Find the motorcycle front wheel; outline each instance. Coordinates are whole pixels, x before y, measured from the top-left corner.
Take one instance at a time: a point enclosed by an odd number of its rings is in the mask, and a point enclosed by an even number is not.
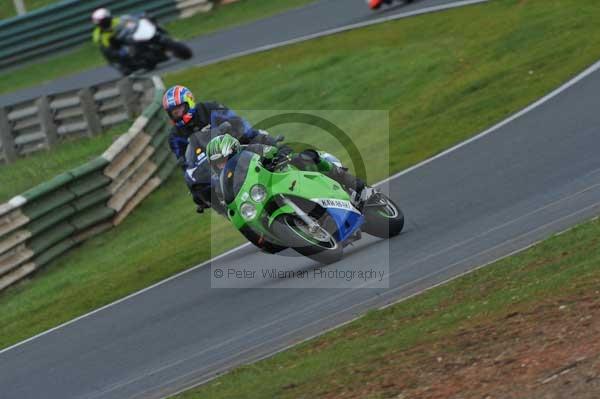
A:
[[[187,60],[192,58],[193,53],[190,47],[185,44],[167,37],[164,41],[164,44],[167,50],[172,52],[174,56],[182,60]]]
[[[334,221],[326,214],[318,220],[315,220],[316,224],[311,227],[306,224],[301,218],[296,215],[290,214],[285,214],[276,218],[272,225],[271,230],[280,241],[300,254],[323,264],[329,264],[334,263],[342,259],[343,253],[343,245],[335,239],[335,234],[337,227]]]

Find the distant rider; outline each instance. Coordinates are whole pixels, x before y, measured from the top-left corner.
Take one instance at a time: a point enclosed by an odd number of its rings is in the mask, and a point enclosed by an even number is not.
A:
[[[382,4],[384,4],[388,5],[392,4],[395,0],[368,0],[368,4],[371,9],[375,10],[380,8]],[[405,0],[405,3],[411,3],[415,0]]]
[[[230,133],[237,138],[240,142],[245,144],[256,143],[274,146],[279,142],[283,140],[282,136],[272,137],[266,131],[253,129],[249,122],[235,114],[232,110],[217,102],[202,102],[196,103],[192,92],[184,86],[176,85],[167,90],[163,97],[163,107],[174,125],[171,130],[168,141],[171,150],[177,159],[180,166],[186,171],[185,178],[188,187],[197,206],[197,210],[200,214],[207,205],[205,200],[208,187],[206,181],[198,182],[194,172],[200,173],[202,168],[203,154],[205,147],[213,136],[210,135],[222,134],[215,128],[228,121],[231,126]],[[190,136],[199,132],[203,133],[196,136],[195,151],[197,151],[194,164],[186,163],[186,150],[190,141]],[[208,163],[204,166],[208,172]]]
[[[98,45],[103,55],[110,64],[117,65],[123,74],[127,75],[131,73],[131,69],[127,66],[131,63],[131,58],[128,47],[119,42],[116,38],[116,27],[120,24],[121,18],[112,16],[110,10],[103,8],[99,8],[92,13],[92,21],[95,26],[92,34],[94,43]]]
[[[288,162],[301,170],[317,171],[336,181],[350,193],[352,202],[360,210],[366,202],[376,191],[360,179],[348,172],[346,168],[338,166],[324,158],[317,151],[309,149],[295,155],[290,148],[286,146],[281,147],[259,144],[242,145],[237,139],[226,134],[213,138],[209,143],[206,150],[212,172],[218,176],[230,158],[241,151],[250,151],[260,155],[262,164],[267,168],[273,170],[282,162]]]

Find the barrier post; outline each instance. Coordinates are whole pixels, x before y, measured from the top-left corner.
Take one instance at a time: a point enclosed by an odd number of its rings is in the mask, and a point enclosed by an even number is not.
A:
[[[26,14],[27,11],[23,0],[13,0],[14,5],[18,15],[22,15]]]
[[[40,123],[43,131],[46,137],[48,147],[53,147],[57,143],[58,139],[57,127],[54,122],[54,116],[50,108],[49,100],[47,96],[42,96],[37,100],[38,114],[40,119]]]
[[[130,119],[134,119],[138,111],[138,103],[136,95],[133,88],[133,82],[127,76],[117,82],[117,86],[118,90],[123,102],[127,114]]]
[[[2,148],[6,162],[10,163],[15,161],[17,157],[14,140],[12,133],[12,129],[8,117],[8,113],[5,107],[0,107],[0,140],[2,143]]]
[[[80,99],[83,114],[88,126],[88,131],[90,136],[98,135],[102,133],[102,126],[100,118],[98,114],[98,109],[91,91],[89,88],[84,88],[78,91],[78,95]]]

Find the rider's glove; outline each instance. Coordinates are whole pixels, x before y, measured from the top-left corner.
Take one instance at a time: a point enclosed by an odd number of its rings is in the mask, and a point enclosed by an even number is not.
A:
[[[263,130],[258,130],[258,132],[257,137],[253,141],[257,143],[273,146],[275,146],[280,142],[282,142],[285,138],[285,137],[281,135],[275,136],[271,136],[267,131]]]
[[[203,134],[209,133],[210,134],[212,128],[210,124],[206,125],[206,126],[202,128],[200,132]]]
[[[276,157],[285,157],[289,158],[289,156],[293,153],[293,149],[286,145],[282,144],[280,145],[279,145]]]
[[[291,158],[292,149],[289,147],[285,146],[284,148],[280,149],[270,162],[270,163],[269,167],[274,170],[279,168],[281,166],[290,162]]]

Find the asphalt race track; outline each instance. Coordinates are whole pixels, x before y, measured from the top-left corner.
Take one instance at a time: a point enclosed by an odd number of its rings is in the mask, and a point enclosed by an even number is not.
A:
[[[226,30],[217,32],[194,39],[187,42],[192,48],[195,55],[193,59],[185,62],[169,62],[153,73],[163,73],[167,71],[210,62],[247,50],[295,39],[327,30],[395,14],[407,13],[419,9],[457,2],[457,0],[419,0],[412,4],[405,4],[400,1],[395,5],[373,12],[367,8],[363,0],[321,0],[303,7],[285,12],[272,17]],[[112,68],[104,66],[54,80],[44,85],[0,95],[0,106],[19,102],[45,95],[84,87],[119,78],[120,74]]]
[[[211,275],[216,268],[242,264],[252,266],[275,266],[283,259],[262,254],[247,245],[222,257],[211,264],[199,267],[67,325],[0,353],[0,385],[2,398],[160,398],[213,377],[217,373],[231,367],[266,356],[303,339],[354,318],[366,310],[388,304],[521,249],[600,213],[600,134],[600,115],[597,111],[597,96],[600,91],[600,63],[534,106],[489,131],[391,179],[388,186],[391,196],[401,204],[407,216],[405,233],[389,241],[366,238],[347,251],[345,260],[329,268],[357,269],[376,260],[391,259],[389,289],[326,289],[317,281],[312,289],[262,289],[287,287],[287,280],[271,280],[255,284],[253,288],[210,289]],[[311,266],[310,261],[294,257],[290,264],[299,270]]]

